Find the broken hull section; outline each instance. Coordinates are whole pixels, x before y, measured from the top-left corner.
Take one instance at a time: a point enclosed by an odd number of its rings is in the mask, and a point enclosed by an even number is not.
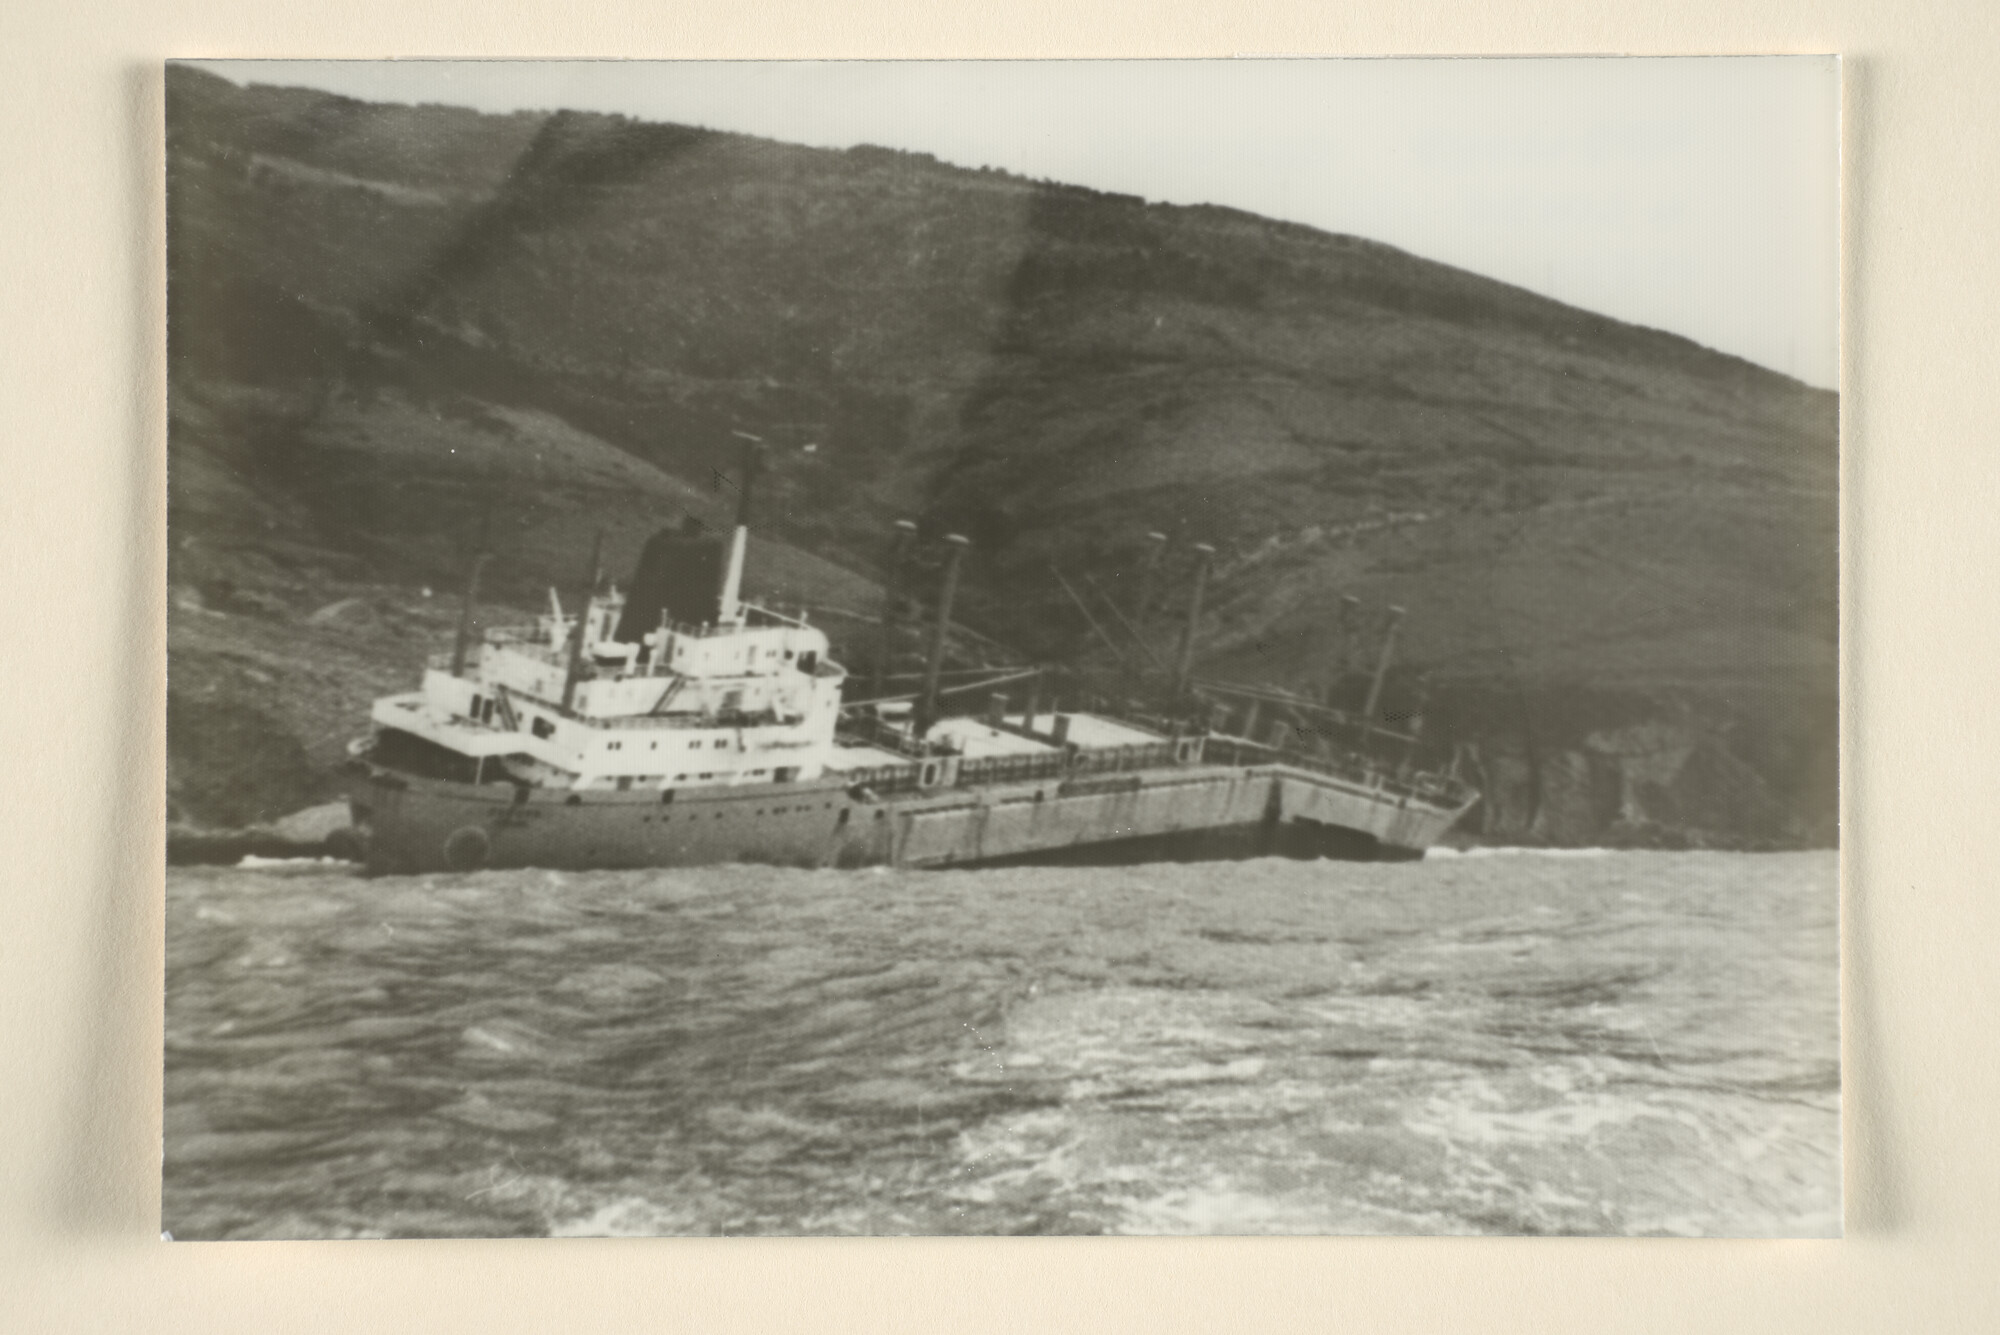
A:
[[[371,873],[386,874],[500,868],[606,869],[756,863],[809,867],[958,867],[1019,863],[1062,865],[1272,856],[1386,859],[1419,857],[1464,812],[1290,766],[1206,766],[1077,780],[934,789],[885,797],[833,780],[812,783],[588,793],[423,778],[365,764],[356,766],[351,802]]]

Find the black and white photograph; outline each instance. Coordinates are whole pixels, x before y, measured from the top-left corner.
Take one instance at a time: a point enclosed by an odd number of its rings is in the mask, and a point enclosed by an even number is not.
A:
[[[175,61],[166,66],[167,776],[162,1233],[174,1240],[717,1235],[1186,1234],[1834,1237],[1842,1233],[1840,961],[1840,92],[1837,58],[1769,57],[1067,61]]]

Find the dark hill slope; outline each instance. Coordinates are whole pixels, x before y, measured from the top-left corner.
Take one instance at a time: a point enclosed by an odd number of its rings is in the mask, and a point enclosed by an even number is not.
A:
[[[502,595],[523,603],[572,570],[598,520],[629,548],[661,510],[705,503],[737,430],[775,446],[757,574],[802,596],[859,605],[888,519],[907,513],[974,537],[965,615],[973,625],[1039,656],[1084,653],[1091,634],[1048,573],[1050,564],[1118,590],[1151,527],[1222,549],[1203,650],[1206,669],[1294,687],[1318,687],[1349,648],[1331,614],[1341,592],[1410,607],[1406,652],[1433,673],[1432,725],[1481,748],[1497,836],[1592,840],[1672,830],[1728,842],[1831,837],[1836,599],[1836,399],[1741,361],[1374,244],[1220,209],[1163,206],[866,148],[840,153],[605,116],[377,106],[304,90],[245,88],[177,67],[168,80],[175,580],[232,588],[288,568],[299,607],[351,580],[390,600],[420,583],[453,584],[477,524],[498,525]]]

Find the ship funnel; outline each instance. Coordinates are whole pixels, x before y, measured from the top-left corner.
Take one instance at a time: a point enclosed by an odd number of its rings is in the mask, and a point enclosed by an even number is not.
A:
[[[937,718],[937,700],[952,606],[955,597],[961,561],[970,541],[959,534],[946,534],[944,540],[947,545],[946,564],[928,651],[923,691],[913,723],[913,738],[921,740]]]
[[[725,564],[719,599],[718,621],[724,623],[741,621],[741,585],[746,553],[754,484],[762,463],[761,442],[758,438],[739,432],[745,443],[740,466],[740,478],[736,521]]]
[[[637,645],[660,626],[678,623],[697,626],[717,622],[721,587],[726,567],[723,543],[709,536],[699,520],[688,515],[677,528],[662,528],[648,540],[634,569],[624,606],[613,639]]]
[[[1178,655],[1173,685],[1176,701],[1184,699],[1189,692],[1196,637],[1205,593],[1215,549],[1207,544],[1196,544],[1194,550],[1196,557],[1195,573]]]

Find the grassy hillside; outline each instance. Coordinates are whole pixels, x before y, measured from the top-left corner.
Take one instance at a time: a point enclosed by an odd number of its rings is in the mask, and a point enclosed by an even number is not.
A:
[[[1404,656],[1430,673],[1432,732],[1491,761],[1486,826],[1495,837],[1821,843],[1832,837],[1837,531],[1835,398],[1739,360],[1368,242],[1220,209],[1162,206],[865,147],[841,153],[605,116],[378,106],[305,90],[244,88],[179,67],[168,78],[173,581],[182,594],[173,632],[174,718],[199,704],[266,720],[258,753],[297,783],[245,788],[192,722],[172,732],[176,796],[187,819],[238,821],[322,783],[326,747],[361,726],[367,695],[449,631],[438,605],[483,530],[497,545],[497,596],[529,607],[551,580],[573,581],[594,528],[609,528],[615,570],[662,517],[729,506],[715,474],[747,431],[773,446],[751,582],[834,607],[863,608],[887,522],[902,515],[971,535],[965,619],[1026,655],[1087,659],[1093,634],[1049,573],[1052,565],[1129,603],[1147,530],[1174,535],[1165,587],[1177,588],[1191,542],[1221,549],[1201,646],[1203,671],[1315,691],[1370,643],[1339,628],[1340,595],[1409,607]],[[232,647],[268,632],[305,645],[350,614],[304,620],[344,599],[408,619],[318,712],[299,705],[282,669],[267,688],[230,667]],[[1737,794],[1720,816],[1683,789]]]

